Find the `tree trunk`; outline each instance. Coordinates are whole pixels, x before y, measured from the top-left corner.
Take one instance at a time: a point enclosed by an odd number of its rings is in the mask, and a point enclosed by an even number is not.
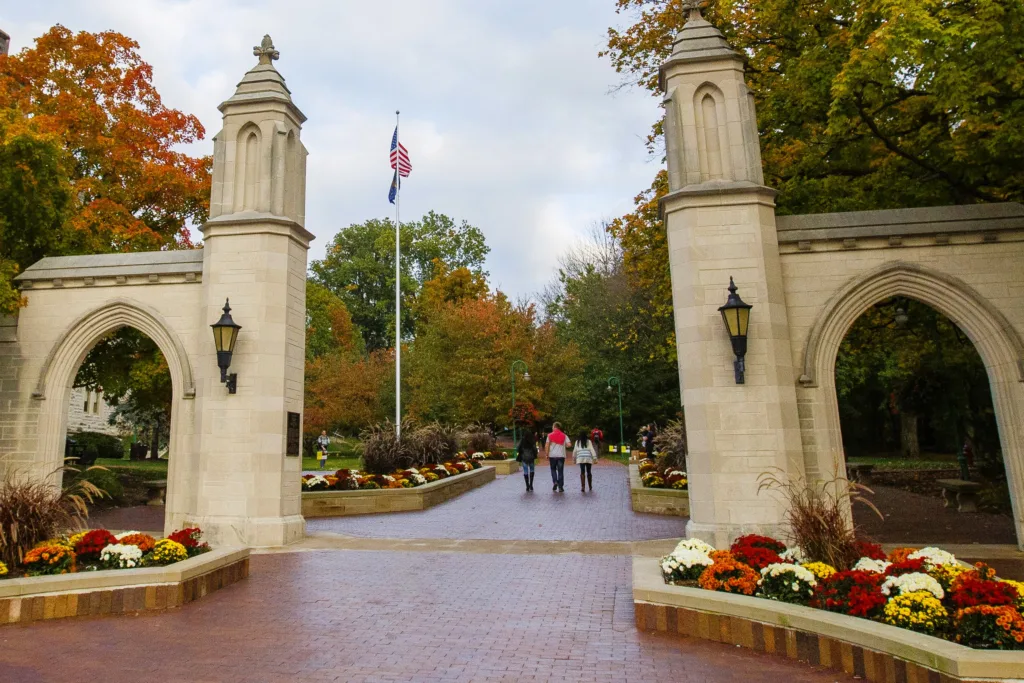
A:
[[[901,409],[900,414],[900,423],[901,429],[900,433],[901,449],[903,456],[907,458],[919,458],[921,454],[918,436],[918,415]]]
[[[151,459],[156,460],[159,458],[159,433],[158,428],[155,424],[151,429]],[[915,438],[915,445],[916,443],[916,436]]]

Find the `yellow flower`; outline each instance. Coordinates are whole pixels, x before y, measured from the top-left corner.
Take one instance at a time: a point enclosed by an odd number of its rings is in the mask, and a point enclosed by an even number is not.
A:
[[[819,580],[825,579],[837,572],[837,570],[832,566],[822,562],[811,562],[802,564],[802,566],[811,572]]]

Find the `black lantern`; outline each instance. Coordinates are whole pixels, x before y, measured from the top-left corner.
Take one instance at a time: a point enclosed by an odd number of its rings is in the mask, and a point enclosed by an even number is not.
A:
[[[726,304],[718,309],[721,314],[731,341],[733,350],[736,357],[734,364],[735,380],[737,384],[744,384],[745,363],[744,359],[747,348],[747,335],[751,305],[744,303],[737,294],[737,290],[732,277],[730,277],[729,294]]]
[[[237,386],[237,374],[233,373],[229,375],[227,371],[231,364],[232,353],[241,327],[234,322],[230,314],[231,310],[227,299],[226,301],[221,318],[212,326],[217,354],[218,365],[221,372],[221,382],[225,383],[230,394],[235,394]]]

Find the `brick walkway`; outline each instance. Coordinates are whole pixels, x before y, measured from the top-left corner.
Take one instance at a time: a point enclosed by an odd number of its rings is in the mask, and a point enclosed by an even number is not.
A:
[[[681,537],[685,535],[685,519],[655,515],[634,514],[630,509],[627,467],[606,461],[594,469],[594,491],[580,494],[578,468],[566,467],[566,492],[552,493],[550,475],[546,463],[537,469],[534,493],[526,493],[522,474],[504,477],[424,512],[314,519],[307,520],[308,531],[325,531],[358,536],[393,538],[441,538],[456,539],[621,541]]]
[[[671,681],[820,682],[850,679],[728,646],[639,633],[633,625],[629,557],[567,555],[549,556],[336,551],[256,555],[250,578],[172,613],[135,617],[61,621],[0,628],[0,682],[36,683],[81,680],[123,681],[158,680],[164,683],[269,683],[303,681]]]
[[[250,578],[175,611],[134,617],[79,619],[0,628],[0,682],[34,683],[97,680],[113,683],[153,680],[169,683],[256,683],[340,681],[723,681],[809,683],[850,679],[803,665],[719,644],[640,633],[634,626],[630,568],[632,554],[661,555],[673,542],[644,540],[682,536],[684,520],[631,513],[624,467],[610,463],[595,471],[595,493],[583,496],[571,485],[563,495],[552,494],[541,471],[536,492],[527,497],[519,475],[500,479],[444,505],[419,513],[310,521],[312,535],[296,547],[252,556]],[[127,512],[111,520],[136,528],[143,517]]]

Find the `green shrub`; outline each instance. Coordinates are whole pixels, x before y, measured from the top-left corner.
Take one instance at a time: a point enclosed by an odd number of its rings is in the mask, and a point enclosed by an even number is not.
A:
[[[97,458],[112,459],[121,459],[124,455],[124,447],[120,438],[102,433],[88,431],[84,431],[68,435],[70,439],[81,449],[81,465],[91,465]]]

